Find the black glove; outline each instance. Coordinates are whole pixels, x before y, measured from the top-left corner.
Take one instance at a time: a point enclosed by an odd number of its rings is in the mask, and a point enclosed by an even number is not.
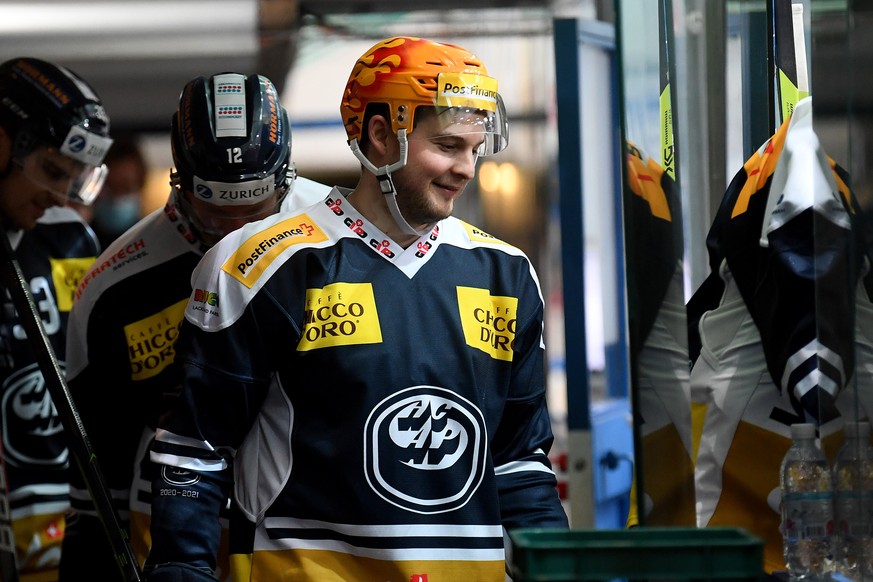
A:
[[[83,580],[99,580],[107,582],[122,582],[124,577],[120,569],[103,525],[98,516],[69,512],[67,516],[65,534],[63,539],[58,578],[60,582],[75,582]],[[126,528],[126,523],[121,525]]]

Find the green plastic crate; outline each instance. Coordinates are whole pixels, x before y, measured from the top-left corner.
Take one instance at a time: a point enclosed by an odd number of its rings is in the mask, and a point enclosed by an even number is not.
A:
[[[704,528],[680,527],[638,527],[629,529],[517,529],[509,532],[512,545],[512,572],[514,582],[559,582],[624,579],[637,580],[735,580],[757,581],[763,579],[763,541],[741,528],[719,527]]]

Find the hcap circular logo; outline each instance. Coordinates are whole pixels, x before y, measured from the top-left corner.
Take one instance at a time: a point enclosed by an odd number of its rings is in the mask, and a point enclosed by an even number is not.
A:
[[[428,514],[452,511],[464,506],[476,491],[484,476],[487,449],[485,423],[482,414],[473,403],[450,390],[432,386],[416,386],[399,391],[380,402],[370,414],[364,427],[365,471],[370,488],[387,501],[410,511]]]
[[[63,427],[38,364],[34,363],[12,374],[5,382],[2,389],[2,420],[3,444],[7,462],[13,466],[30,465],[38,465],[48,467],[63,467],[68,461],[68,452],[64,439],[58,437]],[[66,369],[59,363],[62,372]]]

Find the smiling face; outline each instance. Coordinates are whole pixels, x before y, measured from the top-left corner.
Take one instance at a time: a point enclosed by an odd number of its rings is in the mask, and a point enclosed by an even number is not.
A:
[[[443,116],[419,114],[414,131],[408,139],[408,160],[406,166],[395,172],[393,178],[397,193],[398,205],[403,215],[411,225],[427,225],[446,218],[452,214],[454,201],[474,177],[479,149],[484,139],[484,134],[477,126],[465,123],[463,119],[453,119],[448,124]]]

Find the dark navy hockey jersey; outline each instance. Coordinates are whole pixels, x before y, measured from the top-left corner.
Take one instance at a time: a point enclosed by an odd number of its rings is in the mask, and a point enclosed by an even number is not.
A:
[[[553,439],[544,383],[543,302],[537,276],[523,252],[458,219],[448,218],[405,250],[395,244],[358,213],[336,188],[325,201],[296,214],[281,214],[234,232],[210,251],[198,267],[176,350],[186,372],[181,404],[159,427],[151,458],[165,466],[153,486],[153,551],[149,562],[183,561],[208,566],[215,533],[214,514],[233,475],[240,519],[231,522],[234,580],[415,580],[504,580],[504,528],[568,525],[547,455]]]
[[[0,323],[0,358],[2,450],[9,490],[9,503],[21,576],[57,569],[65,526],[64,515],[68,507],[68,471],[70,459],[62,423],[38,364],[32,342],[42,343],[42,338],[28,338],[8,292],[4,290]],[[65,336],[75,288],[92,264],[99,250],[94,233],[73,209],[54,206],[47,210],[33,230],[12,232],[9,236],[22,273],[31,293],[45,333],[61,371],[65,369]]]
[[[114,241],[96,261],[77,290],[76,303],[70,317],[68,340],[68,382],[123,525],[130,523],[130,537],[135,553],[142,562],[149,547],[150,463],[147,458],[147,446],[153,436],[158,418],[175,396],[180,380],[174,345],[191,288],[191,274],[206,249],[178,209],[174,194],[163,208],[156,210]],[[116,578],[119,570],[107,544],[99,550],[95,543],[105,539],[92,501],[81,475],[71,476],[71,504],[77,515],[70,528],[72,536],[81,534],[81,540],[68,539],[64,547],[70,555],[64,557],[63,575],[71,581],[87,576],[104,579]],[[298,176],[291,191],[283,202],[283,210],[309,205],[324,198],[331,188]]]

